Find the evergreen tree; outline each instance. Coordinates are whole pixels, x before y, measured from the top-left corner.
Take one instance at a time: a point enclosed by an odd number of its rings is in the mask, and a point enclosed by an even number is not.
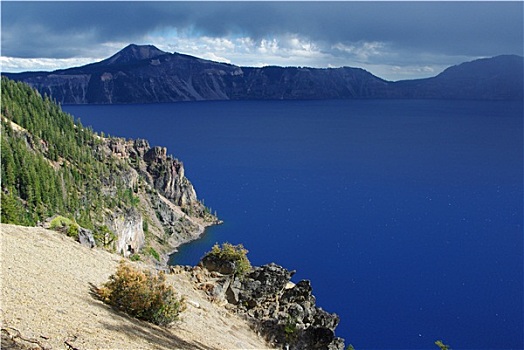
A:
[[[141,205],[137,194],[140,188],[138,184],[133,186],[122,180],[121,172],[129,170],[130,164],[100,151],[100,146],[107,142],[107,138],[98,136],[90,127],[86,127],[65,112],[47,96],[43,97],[27,85],[1,77],[1,116],[1,190],[1,222],[23,225],[33,225],[54,215],[68,217],[84,227],[92,229],[96,232],[104,227],[104,217],[108,209],[123,211]]]

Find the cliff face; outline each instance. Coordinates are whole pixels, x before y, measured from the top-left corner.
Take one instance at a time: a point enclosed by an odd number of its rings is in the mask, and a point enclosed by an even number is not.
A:
[[[151,180],[151,184],[165,197],[177,205],[184,208],[190,206],[196,202],[196,193],[188,179],[184,175],[184,168],[182,164],[170,156],[167,156],[167,149],[163,147],[154,147],[146,151],[143,157],[146,173]]]
[[[149,103],[204,100],[285,99],[328,99],[383,98],[510,99],[522,99],[523,93],[522,56],[502,56],[474,61],[449,68],[435,78],[396,82],[385,81],[362,69],[349,67],[322,69],[297,67],[282,67],[270,66],[261,68],[243,67],[200,59],[196,57],[175,53],[166,53],[152,46],[130,45],[113,56],[100,62],[80,67],[50,72],[2,73],[12,79],[25,82],[35,88],[42,94],[46,94],[63,104]]]
[[[2,182],[1,186],[2,204],[2,222],[29,225],[34,225],[39,222],[48,227],[52,226],[50,217],[63,216],[73,223],[74,227],[59,227],[64,232],[77,237],[90,245],[94,242],[127,256],[143,251],[158,259],[159,255],[168,253],[180,244],[199,237],[205,227],[219,222],[199,200],[191,183],[185,176],[183,164],[168,153],[165,147],[151,147],[146,140],[127,140],[120,138],[107,138],[94,133],[61,111],[59,107],[48,99],[44,99],[28,86],[2,78]],[[115,57],[114,62],[128,59],[128,57]],[[148,53],[136,52],[141,57]]]
[[[137,210],[132,209],[127,211],[112,213],[106,217],[105,222],[112,231],[116,234],[117,238],[115,246],[116,251],[127,257],[132,252],[138,252],[145,244],[145,236],[143,228],[143,218]]]
[[[198,200],[196,192],[192,184],[184,175],[184,167],[182,163],[168,154],[166,147],[151,147],[146,140],[127,140],[119,138],[106,139],[103,147],[106,154],[111,157],[115,157],[131,166],[117,177],[118,181],[123,180],[127,186],[135,188],[137,196],[140,201],[139,209],[133,208],[118,215],[112,214],[107,218],[108,226],[119,232],[118,251],[126,255],[141,249],[145,244],[143,226],[147,227],[148,233],[156,237],[154,241],[161,242],[169,247],[174,248],[181,244],[199,237],[207,226],[219,223],[218,219]],[[110,181],[107,188],[114,188],[114,181]],[[156,246],[154,242],[149,243]]]

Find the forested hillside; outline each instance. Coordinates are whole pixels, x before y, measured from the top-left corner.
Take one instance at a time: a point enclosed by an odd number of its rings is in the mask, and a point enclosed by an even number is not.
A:
[[[74,122],[72,117],[64,112],[47,97],[43,99],[25,84],[2,79],[2,153],[2,222],[31,225],[56,213],[72,213],[82,226],[94,228],[92,216],[105,206],[127,205],[131,196],[125,194],[123,186],[117,191],[120,195],[114,198],[101,192],[101,178],[108,177],[111,168],[118,166],[110,157],[107,162],[102,161],[101,156],[95,152],[96,148],[102,141],[93,131],[82,126],[79,120]]]
[[[114,248],[121,251],[124,246],[134,251],[147,245],[158,246],[174,246],[191,239],[202,231],[202,227],[215,222],[216,218],[198,201],[191,183],[185,178],[182,163],[166,154],[166,149],[158,147],[151,148],[146,140],[127,140],[99,135],[65,112],[47,96],[43,97],[27,85],[2,78],[1,83],[1,177],[2,222],[32,226],[55,215],[62,215],[81,227],[91,230],[98,245],[108,245],[113,240],[121,240]]]

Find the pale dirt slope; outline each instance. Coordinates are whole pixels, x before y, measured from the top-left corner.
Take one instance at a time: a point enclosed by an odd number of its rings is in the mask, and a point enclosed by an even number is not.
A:
[[[265,349],[270,347],[251,330],[246,322],[222,307],[210,302],[202,291],[197,290],[186,274],[169,275],[168,280],[189,302],[180,322],[169,328],[158,327],[146,322],[140,321],[112,309],[91,295],[91,285],[100,286],[114,272],[121,257],[98,249],[89,249],[60,234],[40,228],[32,228],[1,224],[0,228],[1,256],[1,314],[3,335],[8,331],[11,337],[19,334],[29,342],[21,343],[39,349],[145,349]],[[14,346],[4,337],[3,348],[27,348],[20,345]]]

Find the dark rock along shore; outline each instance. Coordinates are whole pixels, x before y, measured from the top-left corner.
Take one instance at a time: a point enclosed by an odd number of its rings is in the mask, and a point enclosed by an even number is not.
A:
[[[344,350],[344,340],[335,335],[335,330],[340,320],[338,315],[329,313],[316,305],[316,300],[309,280],[303,280],[294,285],[290,280],[295,272],[273,263],[253,268],[247,275],[239,277],[233,274],[234,267],[232,262],[217,261],[206,256],[193,271],[196,271],[196,279],[203,282],[202,287],[209,295],[218,300],[226,301],[234,310],[244,315],[254,323],[256,329],[272,343],[287,349],[311,349]],[[204,269],[210,272],[206,276]]]

